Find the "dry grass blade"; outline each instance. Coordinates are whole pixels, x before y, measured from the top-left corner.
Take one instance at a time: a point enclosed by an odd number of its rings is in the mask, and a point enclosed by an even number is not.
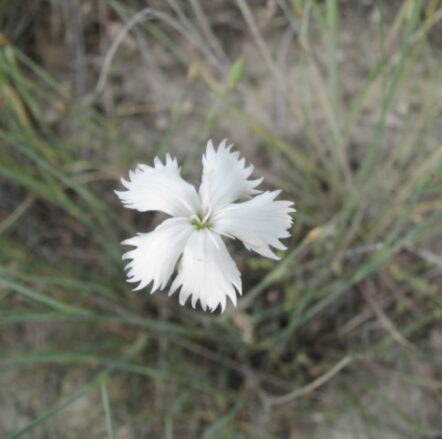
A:
[[[20,219],[32,205],[35,199],[31,194],[28,194],[26,198],[19,205],[13,212],[0,223],[0,235],[5,232],[14,225],[14,223]]]

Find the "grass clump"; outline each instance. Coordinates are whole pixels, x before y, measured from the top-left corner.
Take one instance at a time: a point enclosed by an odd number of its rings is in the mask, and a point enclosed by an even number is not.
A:
[[[2,338],[0,380],[7,396],[0,399],[0,406],[23,407],[0,423],[3,437],[73,437],[214,437],[330,437],[330,433],[355,437],[436,437],[442,433],[437,411],[441,397],[440,356],[442,205],[442,150],[440,146],[440,49],[436,42],[442,14],[436,1],[375,2],[372,6],[358,6],[336,1],[297,0],[254,7],[242,0],[231,3],[157,2],[142,10],[136,2],[109,1],[96,10],[86,0],[81,23],[63,9],[51,9],[53,23],[64,19],[73,41],[64,49],[73,56],[71,68],[60,73],[36,47],[23,46],[22,34],[2,35],[0,47],[0,281]],[[163,295],[133,294],[124,279],[120,240],[133,233],[131,213],[123,212],[113,194],[118,178],[135,162],[145,162],[169,150],[185,160],[183,172],[191,178],[199,172],[194,161],[208,136],[230,139],[297,205],[296,222],[286,255],[276,263],[242,253],[240,257],[245,292],[236,308],[212,317],[181,306]],[[0,18],[9,24],[14,15],[4,6]],[[99,29],[87,40],[94,23]],[[85,59],[97,67],[85,68]],[[148,229],[148,223],[133,228]]]

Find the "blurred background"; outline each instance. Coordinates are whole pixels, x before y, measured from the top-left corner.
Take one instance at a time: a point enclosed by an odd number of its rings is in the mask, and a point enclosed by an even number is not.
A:
[[[401,438],[442,438],[442,3],[438,0],[250,0],[1,0],[0,13],[0,437],[45,439],[236,438]],[[229,139],[256,168],[255,176],[265,176],[265,189],[283,188],[283,198],[296,202],[297,212],[288,248],[278,263],[249,253],[235,242],[230,244],[242,274],[244,294],[237,307],[220,316],[181,306],[165,294],[133,293],[124,276],[121,240],[152,229],[162,218],[123,209],[113,192],[131,167],[169,153],[178,157],[184,177],[197,184],[201,170],[201,156],[208,138]]]

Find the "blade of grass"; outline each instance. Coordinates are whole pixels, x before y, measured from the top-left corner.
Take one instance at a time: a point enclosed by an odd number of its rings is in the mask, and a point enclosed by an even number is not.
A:
[[[108,393],[107,386],[108,388],[108,383],[107,379],[103,379],[103,380],[100,384],[103,408],[105,415],[106,427],[109,439],[115,439],[115,435],[114,433],[112,416]]]
[[[115,369],[116,365],[110,366],[100,373],[92,380],[73,395],[42,414],[20,430],[6,437],[5,439],[16,439],[31,431],[37,426],[51,418],[69,407],[77,401],[91,392],[102,382],[103,378],[112,373]],[[131,347],[126,354],[121,357],[120,363],[123,363],[138,353],[144,346],[148,339],[146,335],[141,335]]]

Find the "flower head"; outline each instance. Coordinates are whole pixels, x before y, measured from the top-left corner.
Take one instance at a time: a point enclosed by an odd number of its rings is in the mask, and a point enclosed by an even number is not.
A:
[[[263,179],[249,179],[254,169],[236,152],[232,151],[232,145],[226,146],[225,140],[215,149],[210,139],[202,159],[203,167],[202,181],[198,191],[181,177],[177,161],[168,154],[164,163],[155,157],[154,166],[140,165],[133,171],[129,171],[129,180],[121,180],[127,191],[115,191],[125,206],[142,212],[151,211],[161,211],[171,216],[151,232],[140,234],[122,243],[135,247],[122,257],[129,260],[126,268],[129,282],[139,283],[135,290],[144,288],[151,284],[151,293],[166,288],[178,264],[177,274],[171,284],[169,295],[179,290],[179,302],[183,306],[189,297],[194,308],[199,300],[203,309],[213,311],[220,305],[224,312],[227,296],[235,306],[238,294],[242,294],[240,273],[223,242],[222,236],[241,240],[247,249],[273,259],[279,259],[272,249],[283,250],[287,249],[279,240],[290,236],[288,230],[293,222],[290,213],[294,211],[292,202],[275,200],[281,191],[263,192],[256,189]]]

